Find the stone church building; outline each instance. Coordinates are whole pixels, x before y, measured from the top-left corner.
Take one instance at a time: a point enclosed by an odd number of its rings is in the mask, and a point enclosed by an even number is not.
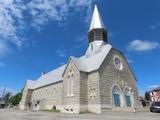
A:
[[[29,109],[32,110],[36,110],[55,109],[59,110],[63,113],[72,113],[89,112],[100,113],[104,111],[111,110],[126,111],[132,111],[136,108],[140,108],[139,97],[136,82],[137,82],[136,78],[127,61],[122,52],[121,52],[108,43],[108,34],[107,30],[104,25],[98,10],[97,5],[95,6],[88,34],[88,41],[89,45],[86,53],[82,56],[78,58],[71,56],[69,59],[67,64],[60,67],[48,73],[44,74],[37,80],[27,80],[23,92],[22,99],[19,105],[20,110],[25,110]]]

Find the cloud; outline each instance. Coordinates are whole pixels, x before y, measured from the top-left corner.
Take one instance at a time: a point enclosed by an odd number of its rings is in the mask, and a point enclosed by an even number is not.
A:
[[[86,13],[90,13],[90,7],[92,3],[91,0],[37,0],[33,0],[27,4],[28,9],[29,9],[32,20],[32,26],[39,29],[39,30],[43,29],[43,25],[47,24],[50,21],[56,21],[60,22],[66,20],[70,15],[71,14],[82,11],[85,9]],[[86,14],[86,18],[88,15],[89,14]]]
[[[135,40],[134,40],[128,44],[130,45],[127,46],[127,50],[130,51],[138,51],[136,52],[147,51],[152,50],[158,48],[159,48],[160,44],[158,42],[154,42],[142,40],[137,40],[139,39]]]
[[[75,40],[75,42],[82,42],[86,41],[87,37],[86,38],[86,34],[82,34],[78,36],[77,36]]]
[[[10,50],[9,49],[7,46],[4,42],[0,42],[0,58],[6,56],[6,54],[8,54]]]
[[[160,85],[149,85],[151,86],[147,86],[147,88],[152,89],[154,89],[160,87]]]
[[[0,87],[0,95],[1,97],[4,91],[5,88],[5,93],[9,92],[13,95],[14,95],[19,92],[15,90],[15,89],[7,87],[6,88],[1,86]]]
[[[134,63],[134,60],[133,60],[129,58],[127,58],[128,63],[131,63],[129,64]]]
[[[27,32],[28,28],[33,27],[37,29],[35,30],[43,30],[44,26],[50,22],[51,21],[55,21],[59,23],[64,23],[65,20],[66,22],[69,18],[73,18],[70,16],[77,14],[82,15],[81,13],[85,14],[86,19],[84,21],[86,22],[91,14],[91,9],[92,0],[25,0],[27,1],[19,0],[0,0],[0,41],[3,41],[14,44],[18,47],[22,47],[25,43],[26,42],[25,33]]]
[[[129,54],[125,54],[127,61],[127,62],[131,64],[134,63],[134,60],[133,60],[131,55]]]
[[[56,51],[58,52],[57,53],[59,57],[64,57],[62,58],[66,57],[65,51],[60,49]]]
[[[36,28],[40,28],[40,29],[46,24],[50,21],[61,21],[66,19],[68,12],[69,9],[67,4],[66,0],[37,0],[39,1],[35,0],[33,0],[27,4],[28,9],[31,11],[30,16],[31,14],[32,22],[32,26],[34,26]]]
[[[21,34],[20,34],[23,29],[24,29],[23,24],[23,11],[25,8],[25,7],[21,1],[22,0],[1,0],[0,3],[0,40],[3,41],[1,40],[6,40],[11,42],[15,44],[16,46],[20,47],[22,44],[23,40]]]

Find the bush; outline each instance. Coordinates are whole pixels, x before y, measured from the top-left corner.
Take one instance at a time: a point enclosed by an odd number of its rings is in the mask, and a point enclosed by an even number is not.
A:
[[[10,98],[9,103],[10,103],[15,106],[16,105],[18,105],[22,97],[22,93],[17,93],[16,95]]]

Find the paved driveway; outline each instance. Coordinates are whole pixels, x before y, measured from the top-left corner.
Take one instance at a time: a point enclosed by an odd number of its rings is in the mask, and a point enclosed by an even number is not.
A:
[[[160,113],[156,113],[144,112],[135,113],[117,112],[109,112],[101,114],[63,114],[57,113],[39,112],[26,112],[18,111],[4,110],[0,110],[0,120],[160,120]]]

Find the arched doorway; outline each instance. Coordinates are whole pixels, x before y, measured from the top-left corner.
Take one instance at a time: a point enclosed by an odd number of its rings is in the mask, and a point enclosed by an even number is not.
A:
[[[119,88],[120,87],[114,86],[112,90],[113,104],[115,107],[121,107],[121,93]]]
[[[130,88],[125,88],[124,92],[126,104],[127,107],[131,107],[132,105],[131,96],[132,98],[131,93],[129,89]]]

